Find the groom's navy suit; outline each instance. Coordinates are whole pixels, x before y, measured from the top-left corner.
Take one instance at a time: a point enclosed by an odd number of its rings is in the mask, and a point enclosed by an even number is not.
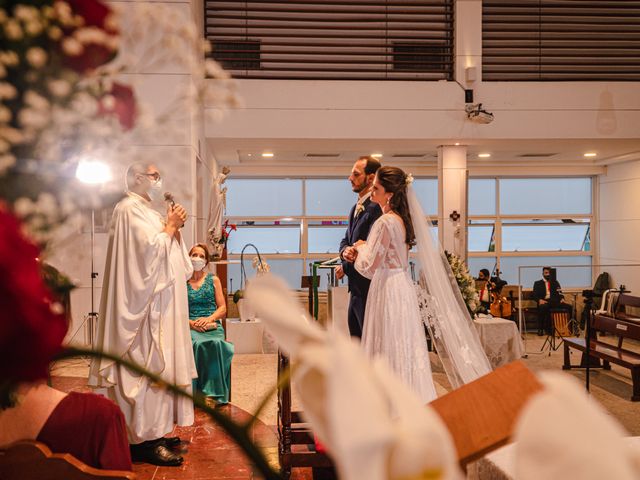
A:
[[[343,270],[348,279],[348,286],[351,293],[348,314],[348,322],[351,336],[361,337],[363,329],[365,307],[370,284],[370,280],[359,274],[355,269],[354,264],[343,260],[342,264]],[[381,216],[382,212],[379,205],[368,199],[363,202],[364,209],[354,218],[357,203],[352,208],[349,215],[349,224],[345,236],[340,244],[340,256],[346,247],[353,245],[359,240],[366,240],[375,221]]]

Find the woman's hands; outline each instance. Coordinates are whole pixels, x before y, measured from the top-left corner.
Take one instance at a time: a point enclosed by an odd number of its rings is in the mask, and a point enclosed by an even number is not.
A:
[[[207,317],[201,317],[197,319],[188,321],[191,329],[196,331],[203,332],[210,330],[217,329],[218,326],[216,322]]]

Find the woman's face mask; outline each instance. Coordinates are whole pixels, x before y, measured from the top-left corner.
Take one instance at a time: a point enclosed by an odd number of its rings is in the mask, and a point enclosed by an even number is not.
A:
[[[191,259],[192,264],[195,271],[200,271],[204,269],[206,265],[206,261],[205,260],[201,258],[196,256],[192,256]]]

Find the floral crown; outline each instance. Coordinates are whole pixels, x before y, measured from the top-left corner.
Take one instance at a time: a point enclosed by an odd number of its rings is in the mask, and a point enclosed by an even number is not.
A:
[[[407,174],[406,173],[405,180],[405,184],[408,186],[412,184],[414,180],[414,178],[411,173]]]

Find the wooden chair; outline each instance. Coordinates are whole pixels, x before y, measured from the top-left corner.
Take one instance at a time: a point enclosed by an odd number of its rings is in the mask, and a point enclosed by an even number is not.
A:
[[[514,361],[429,403],[442,418],[453,438],[458,454],[459,461],[463,469],[469,463],[508,443],[513,432],[516,421],[525,403],[536,393],[542,390],[543,386],[529,369],[520,361]]]
[[[22,441],[14,443],[5,449],[0,450],[0,479],[5,480],[125,480],[134,480],[137,476],[131,472],[111,470],[101,470],[88,466],[69,454],[53,454],[47,446],[39,442],[33,441]]]

